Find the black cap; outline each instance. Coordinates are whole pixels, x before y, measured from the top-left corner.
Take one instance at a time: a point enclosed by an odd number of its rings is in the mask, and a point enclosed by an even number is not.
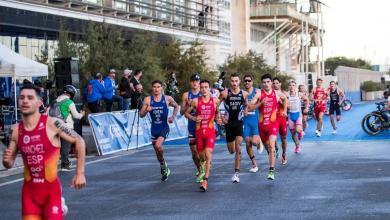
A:
[[[196,73],[194,74],[192,74],[190,78],[191,81],[200,81],[200,76]]]

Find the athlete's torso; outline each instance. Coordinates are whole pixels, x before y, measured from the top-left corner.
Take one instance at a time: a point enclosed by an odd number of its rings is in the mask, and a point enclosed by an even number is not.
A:
[[[196,123],[196,130],[198,131],[202,131],[202,133],[213,132],[214,130],[215,107],[214,101],[212,97],[210,97],[208,102],[204,102],[202,97],[199,97],[196,109],[197,116],[201,118],[201,122]]]
[[[256,110],[248,111],[248,115],[244,117],[244,119],[245,121],[250,120],[258,120],[258,109],[254,109]],[[248,94],[248,103],[250,103],[256,94],[257,90],[258,89],[254,88],[253,89],[252,93]]]
[[[162,95],[161,100],[158,102],[154,100],[153,96],[150,97],[150,105],[153,111],[149,112],[152,120],[152,129],[157,129],[162,128],[166,126],[168,126],[167,117],[168,119],[168,109],[165,97],[166,96]]]
[[[188,90],[188,101],[190,101],[194,99],[196,99],[201,96],[201,93],[199,92],[196,94],[192,93],[191,89],[189,92]],[[188,120],[188,127],[192,128],[195,127],[195,122],[191,120]],[[196,109],[195,109],[189,113],[193,116],[197,115],[196,114]]]
[[[329,92],[330,98],[330,104],[333,105],[338,105],[340,98],[339,94],[337,90],[337,89],[336,87],[335,91],[332,91],[330,88],[330,94]]]
[[[315,105],[317,106],[321,106],[326,105],[326,93],[324,88],[320,88],[319,87],[315,88],[315,89],[313,93],[314,95]]]
[[[272,90],[270,94],[266,94],[265,90],[261,90],[260,100],[263,104],[261,105],[259,109],[260,115],[260,123],[264,125],[268,125],[273,123],[276,122],[276,118],[277,108],[278,102],[276,94],[274,90]]]
[[[228,123],[236,123],[243,120],[243,113],[245,101],[244,96],[242,90],[239,91],[239,93],[235,94],[229,89],[228,90],[227,97],[224,104],[225,108],[228,113],[229,117],[228,119]]]
[[[19,133],[18,142],[18,149],[21,153],[25,165],[24,172],[24,176],[25,182],[36,184],[50,183],[54,183],[58,182],[57,171],[57,165],[59,158],[60,152],[60,148],[53,145],[50,140],[46,132],[47,126],[46,124],[48,116],[42,114],[37,125],[32,131],[27,131],[24,126],[23,122],[20,123],[18,129]]]
[[[290,93],[288,97],[289,108],[289,112],[293,113],[294,112],[300,112],[301,110],[301,100],[298,94],[295,94],[295,96],[292,96]]]

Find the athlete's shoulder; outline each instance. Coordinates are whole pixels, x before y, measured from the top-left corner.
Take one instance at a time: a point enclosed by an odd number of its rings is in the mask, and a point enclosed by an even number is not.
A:
[[[189,93],[189,91],[185,92],[184,92],[182,96],[182,98],[183,100],[188,99]]]

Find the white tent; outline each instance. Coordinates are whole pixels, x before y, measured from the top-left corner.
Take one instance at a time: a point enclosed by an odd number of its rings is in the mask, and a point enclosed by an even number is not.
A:
[[[14,88],[16,88],[16,77],[31,77],[48,76],[48,66],[37,62],[21,55],[13,51],[4,45],[0,44],[0,77],[12,77],[13,82],[14,84]],[[16,120],[17,118],[17,106],[15,106]],[[17,103],[16,96],[16,91],[14,91],[15,97],[15,103]]]

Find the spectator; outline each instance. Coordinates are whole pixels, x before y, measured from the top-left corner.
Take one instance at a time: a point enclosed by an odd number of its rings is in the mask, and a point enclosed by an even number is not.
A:
[[[118,104],[118,108],[121,110],[123,110],[123,99],[122,97],[117,95],[116,92],[117,86],[115,82],[115,76],[116,72],[115,69],[111,69],[108,75],[104,79],[104,84],[106,91],[103,95],[103,98],[106,104],[106,110],[107,112],[111,112],[113,103],[115,100]]]
[[[86,90],[86,94],[88,106],[92,114],[93,113],[98,113],[99,111],[99,105],[103,95],[105,92],[104,84],[102,78],[102,74],[98,72],[95,76],[95,79],[90,80],[88,83]]]
[[[131,70],[127,69],[125,69],[123,73],[123,76],[119,85],[119,94],[123,99],[123,109],[124,111],[129,109],[130,105],[131,97],[132,90],[130,84],[130,76],[132,72]]]
[[[131,109],[136,109],[138,105],[138,109],[139,108],[143,106],[139,103],[142,93],[142,90],[143,88],[140,82],[140,80],[142,76],[142,71],[140,70],[136,70],[134,74],[134,75],[130,81],[130,85],[132,89],[131,102]]]
[[[85,115],[85,111],[78,112],[76,108],[75,104],[73,101],[74,96],[77,94],[77,90],[74,86],[70,85],[66,85],[63,90],[63,92],[56,100],[57,103],[59,103],[59,107],[61,114],[61,115],[65,122],[65,125],[69,128],[73,130],[74,128],[74,120],[72,119],[80,119]],[[69,154],[71,146],[71,144],[65,140],[61,139],[61,146],[60,150],[61,156],[61,170],[64,171],[70,171],[70,167],[71,163],[69,160]]]

